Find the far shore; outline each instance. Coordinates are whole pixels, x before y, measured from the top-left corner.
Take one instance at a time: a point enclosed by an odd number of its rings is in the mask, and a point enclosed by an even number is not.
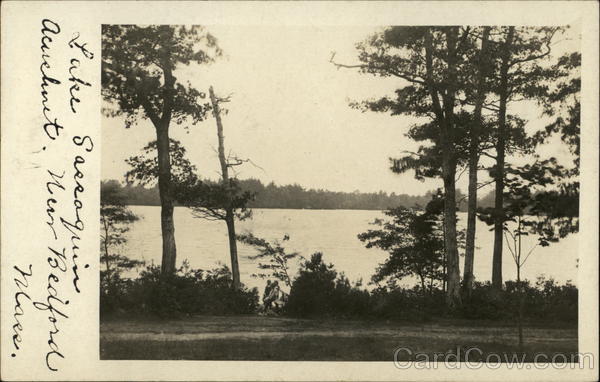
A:
[[[370,209],[348,208],[344,209],[334,208],[304,208],[282,207],[250,207],[251,210],[299,210],[322,211],[383,211],[386,209]],[[127,204],[128,207],[160,207],[160,205],[150,204]],[[184,206],[179,205],[175,205],[174,208],[189,208]],[[466,213],[466,211],[460,210],[456,212],[462,213]],[[421,209],[420,206],[414,206],[414,208]]]

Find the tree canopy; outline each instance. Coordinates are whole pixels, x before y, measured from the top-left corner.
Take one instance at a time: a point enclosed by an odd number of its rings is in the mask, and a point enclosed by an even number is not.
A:
[[[116,108],[105,108],[105,113],[110,116],[125,115],[127,128],[139,121],[149,119],[155,125],[159,125],[162,120],[168,117],[179,125],[184,123],[195,124],[204,119],[209,108],[208,103],[204,103],[205,94],[192,87],[189,83],[184,84],[177,81],[175,74],[177,68],[183,65],[212,63],[214,59],[222,54],[216,39],[201,26],[171,26],[103,25],[102,86],[102,95],[105,100],[117,106]]]

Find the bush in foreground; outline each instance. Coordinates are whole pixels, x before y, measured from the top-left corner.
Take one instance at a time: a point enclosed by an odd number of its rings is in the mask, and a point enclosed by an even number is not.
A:
[[[577,323],[578,315],[578,288],[569,282],[561,286],[553,279],[547,279],[540,276],[533,285],[527,280],[521,282],[524,304],[524,317],[530,320],[569,322]],[[516,281],[507,281],[503,290],[499,293],[494,290],[489,282],[483,283],[474,283],[471,299],[466,299],[463,303],[461,314],[464,318],[475,319],[513,319],[517,313],[520,296]]]
[[[258,290],[254,288],[250,290],[246,288],[238,290],[231,288],[232,280],[230,270],[225,266],[208,271],[191,269],[185,264],[176,274],[166,277],[162,276],[158,266],[149,266],[141,272],[138,278],[131,280],[120,280],[120,289],[118,293],[111,295],[105,293],[101,294],[101,313],[139,313],[156,315],[161,317],[198,314],[224,315],[235,314],[250,314],[256,312],[258,305]]]
[[[522,281],[522,296],[515,282],[509,280],[501,292],[494,291],[489,282],[475,284],[470,298],[464,300],[460,310],[452,313],[446,310],[443,290],[439,288],[402,288],[392,282],[371,291],[361,288],[360,282],[353,284],[331,264],[324,262],[322,253],[316,253],[308,260],[304,261],[292,284],[289,297],[283,309],[283,314],[293,317],[306,318],[332,318],[396,320],[420,322],[442,317],[488,320],[512,320],[517,316],[520,296],[525,300],[523,316],[529,322],[577,323],[578,314],[577,308],[578,296],[577,288],[569,283],[560,286],[554,279],[540,278],[533,284],[528,281]],[[113,276],[109,282],[110,288],[101,288],[101,314],[122,313],[147,314],[163,317],[198,314],[217,315],[252,314],[257,313],[259,306],[259,296],[257,288],[236,290],[232,288],[231,274],[226,266],[206,271],[191,269],[185,264],[176,274],[166,278],[161,275],[159,266],[150,266],[141,272],[138,278],[131,280]],[[107,279],[101,285],[107,284]]]
[[[352,286],[346,277],[334,270],[333,264],[327,264],[323,261],[321,253],[314,253],[310,260],[304,261],[298,274],[292,284],[290,293],[287,303],[283,309],[286,314],[297,317],[359,317],[368,316],[370,309],[370,300],[368,291],[359,289],[357,285]]]
[[[516,317],[521,296],[515,282],[509,280],[501,292],[493,290],[490,283],[475,283],[471,297],[464,300],[460,311],[454,312],[447,311],[444,301],[444,290],[436,288],[416,286],[412,288],[402,288],[391,282],[384,286],[380,286],[370,292],[360,288],[360,284],[352,285],[344,275],[337,272],[332,264],[326,264],[321,253],[314,253],[310,260],[304,262],[292,284],[290,295],[287,303],[284,308],[284,313],[289,316],[307,318],[337,317],[416,321],[425,321],[441,317],[493,320],[511,320]],[[577,288],[571,284],[560,285],[554,280],[541,277],[533,285],[528,281],[523,281],[524,318],[530,321],[573,323],[577,323]]]

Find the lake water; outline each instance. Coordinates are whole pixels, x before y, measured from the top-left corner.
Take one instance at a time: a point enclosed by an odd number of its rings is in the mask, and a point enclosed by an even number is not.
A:
[[[378,265],[387,257],[386,253],[378,249],[367,249],[357,238],[358,234],[372,228],[369,223],[384,216],[381,211],[344,210],[253,209],[253,219],[236,223],[237,233],[250,231],[255,235],[269,240],[282,239],[286,233],[291,239],[282,244],[290,251],[298,251],[308,259],[313,252],[322,252],[325,261],[333,264],[338,272],[343,272],[352,282],[362,278],[365,287]],[[185,258],[193,268],[210,269],[221,263],[229,265],[229,251],[226,224],[221,221],[211,221],[195,218],[189,210],[183,207],[176,207],[174,212],[178,267]],[[533,252],[522,269],[522,277],[532,280],[543,274],[562,283],[569,280],[577,285],[578,235],[574,234],[545,248],[538,246]],[[127,234],[128,242],[124,248],[124,255],[160,265],[162,248],[160,222],[160,206],[130,206],[131,210],[142,219],[133,224]],[[474,272],[476,280],[490,280],[493,242],[493,233],[485,223],[478,221]],[[263,281],[249,276],[258,271],[256,263],[246,257],[257,252],[251,247],[238,242],[241,281],[248,286],[262,288]],[[505,244],[503,260],[503,274],[505,280],[514,279],[516,275],[516,266]],[[527,252],[537,243],[534,236],[523,237],[523,252]],[[459,226],[466,227],[466,213],[459,213]],[[461,276],[464,260],[461,256]],[[408,280],[402,284],[411,285],[412,281]],[[291,269],[294,274],[297,266]]]

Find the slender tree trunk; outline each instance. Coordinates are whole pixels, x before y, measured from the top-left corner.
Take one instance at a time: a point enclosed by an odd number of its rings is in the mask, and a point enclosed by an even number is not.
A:
[[[436,120],[440,130],[440,142],[442,154],[442,176],[444,184],[444,237],[447,269],[446,278],[447,287],[446,294],[446,304],[452,310],[461,304],[460,287],[460,272],[459,268],[456,223],[456,192],[455,188],[456,160],[454,149],[454,136],[453,138],[456,76],[458,27],[448,27],[446,32],[447,44],[447,63],[448,67],[444,84],[440,85],[434,80],[433,54],[434,52],[431,31],[425,34],[426,73],[427,87],[431,97]],[[443,106],[440,100],[440,93],[443,100]]]
[[[454,309],[461,304],[460,287],[460,276],[457,241],[456,220],[456,192],[455,188],[456,162],[453,133],[454,127],[454,108],[455,104],[457,52],[458,27],[448,27],[446,32],[447,44],[447,63],[448,67],[444,84],[438,84],[434,78],[433,47],[433,37],[431,31],[425,34],[426,76],[426,81],[440,133],[440,143],[442,150],[442,176],[444,184],[444,233],[447,268],[446,283],[447,281],[446,304],[450,309]],[[443,100],[443,106],[440,100],[440,93]]]
[[[523,290],[521,284],[520,271],[520,267],[521,266],[517,265],[517,277],[518,299],[519,299],[518,304],[518,319],[517,317],[518,325],[518,345],[519,351],[523,352],[523,322],[522,324],[523,318],[523,304],[524,306]]]
[[[466,298],[470,296],[474,278],[473,272],[475,252],[476,221],[477,199],[477,176],[479,157],[479,149],[480,135],[482,127],[482,109],[486,94],[485,84],[486,76],[486,64],[485,59],[487,52],[487,42],[489,35],[490,27],[484,27],[482,38],[482,44],[479,56],[477,75],[477,85],[474,114],[473,119],[473,124],[470,130],[470,143],[468,169],[469,173],[468,196],[467,229],[465,258],[463,284]]]
[[[522,249],[521,240],[521,219],[522,218],[518,217],[517,234],[518,232],[518,244],[516,260],[517,270],[517,282],[519,294],[518,320],[518,331],[519,347],[519,351],[523,352],[523,314],[524,296],[523,289],[521,283],[521,274],[520,276],[521,268],[521,247]]]
[[[445,190],[444,209],[444,221],[446,225],[446,243],[448,267],[448,279],[447,304],[452,310],[461,304],[460,287],[460,277],[459,260],[457,240],[456,195],[455,181],[457,164],[456,159],[454,136],[455,123],[454,118],[454,112],[457,75],[456,70],[457,65],[458,27],[450,27],[446,34],[447,40],[447,81],[446,90],[443,95],[444,120],[441,137],[443,159],[442,164],[442,172]]]
[[[110,274],[110,264],[108,246],[109,237],[108,236],[108,225],[106,219],[107,218],[103,218],[103,225],[105,234],[104,241],[105,262],[107,274],[108,277]]]
[[[494,289],[501,290],[503,285],[502,268],[503,242],[504,209],[503,204],[504,178],[505,152],[506,116],[508,97],[508,74],[510,55],[510,51],[514,34],[514,27],[510,26],[508,31],[506,40],[503,47],[500,75],[499,101],[498,124],[498,135],[496,148],[497,154],[495,173],[495,208],[494,239],[493,257],[492,266],[492,285]]]
[[[108,224],[106,218],[103,218],[103,225],[105,234],[104,241],[105,262],[106,270],[106,283],[109,295],[110,294],[112,294],[112,283],[110,271],[111,271],[110,267],[110,263],[108,245],[109,238],[108,233],[109,235]]]
[[[157,138],[158,184],[161,207],[162,260],[161,265],[161,273],[164,277],[175,273],[176,254],[175,235],[173,212],[173,200],[171,182],[171,173],[169,127],[172,114],[175,78],[172,73],[172,69],[169,61],[170,51],[165,54],[165,59],[162,63],[164,82],[162,94],[162,113],[159,118],[147,99],[141,98],[143,106],[154,125]]]
[[[168,275],[175,273],[176,254],[175,233],[173,214],[174,211],[173,200],[171,193],[171,169],[169,149],[169,132],[168,134],[169,123],[167,122],[156,128],[157,136],[158,170],[158,181],[161,206],[161,220],[162,242],[163,246],[162,253],[161,274]]]
[[[458,252],[457,244],[455,186],[456,163],[452,160],[445,159],[443,165],[443,171],[445,194],[444,204],[445,244],[447,256],[447,293],[446,297],[448,306],[453,309],[461,304],[460,287],[460,276]]]
[[[443,271],[442,269],[444,276],[443,280],[442,289],[443,293],[446,293],[447,289],[447,278],[446,276],[447,272],[447,268],[446,255],[444,252],[443,261]]]
[[[235,235],[235,228],[233,208],[229,205],[225,207],[226,213],[226,217],[225,218],[228,230],[231,264],[232,277],[233,283],[232,287],[236,289],[240,288],[241,284],[240,280],[236,238]],[[212,86],[209,89],[210,97],[217,126],[218,144],[218,154],[220,162],[222,174],[222,182],[225,188],[229,188],[228,164],[225,155],[223,129],[218,102],[217,101]]]
[[[463,279],[463,287],[465,297],[470,297],[473,285],[474,277],[473,271],[474,267],[475,248],[476,226],[477,192],[477,179],[478,155],[479,154],[470,152],[469,155],[469,171],[468,200],[467,223],[467,229],[465,255],[465,259]]]
[[[443,280],[442,289],[443,293],[446,293],[447,289],[447,252],[445,247],[446,237],[445,224],[446,223],[442,222],[442,226],[444,242],[443,254],[442,263]]]
[[[229,208],[226,212],[226,222],[228,230],[229,239],[230,255],[232,268],[233,282],[233,287],[238,290],[241,286],[237,253],[237,245],[235,228],[233,211]]]

